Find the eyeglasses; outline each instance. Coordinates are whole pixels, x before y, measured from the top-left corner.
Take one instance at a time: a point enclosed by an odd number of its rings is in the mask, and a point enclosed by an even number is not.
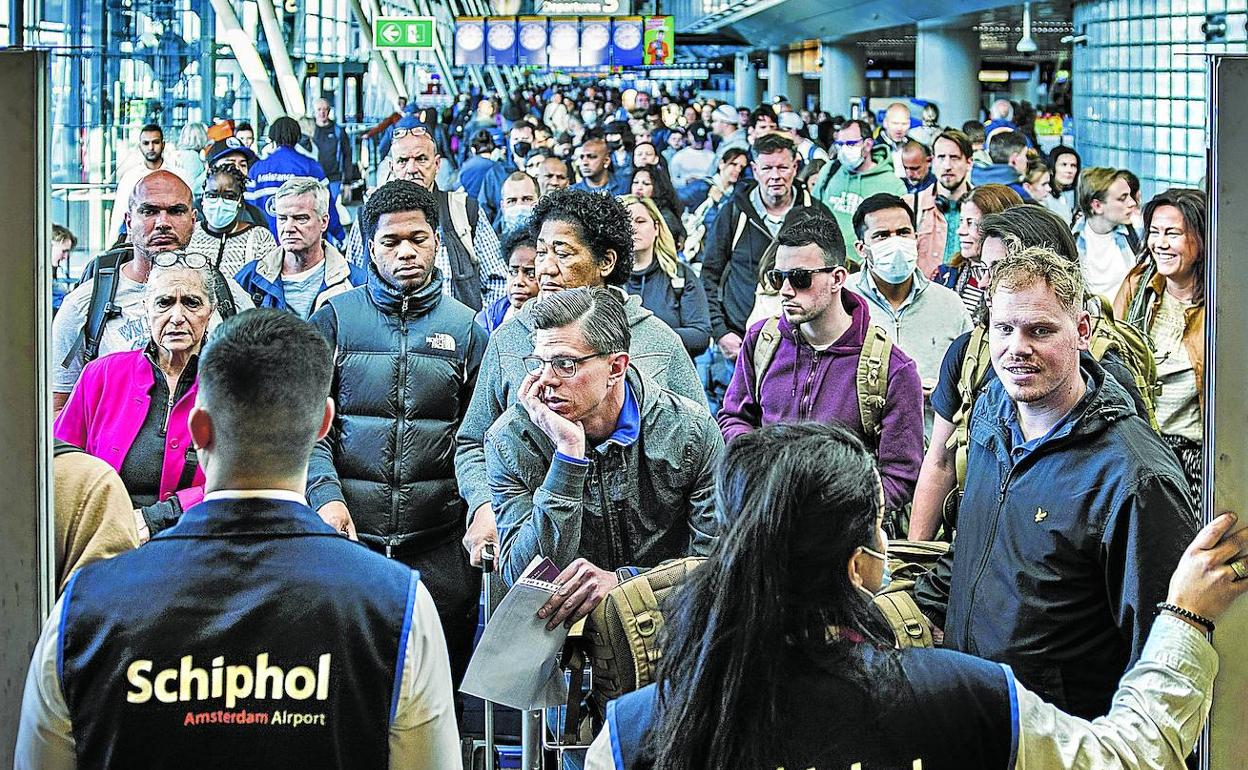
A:
[[[159,267],[172,267],[179,264],[191,269],[200,269],[208,266],[208,259],[204,254],[197,252],[175,251],[156,253],[152,258],[153,264]]]
[[[815,273],[831,273],[839,268],[835,266],[814,269],[799,268],[790,270],[771,270],[766,272],[764,276],[769,287],[774,291],[780,291],[786,279],[794,289],[801,290],[810,288]]]
[[[533,355],[527,356],[522,359],[526,371],[532,376],[540,376],[544,370],[546,365],[549,364],[557,376],[567,379],[575,376],[579,363],[595,358],[607,355],[606,353],[595,353],[580,357],[556,356],[550,359],[546,359]]]
[[[429,135],[429,131],[423,127],[415,127],[411,128],[396,128],[393,132],[393,139],[399,139],[408,136],[416,136]]]
[[[834,146],[839,147],[853,147],[860,144],[865,140],[861,139],[857,139],[855,140],[838,140],[833,142]]]

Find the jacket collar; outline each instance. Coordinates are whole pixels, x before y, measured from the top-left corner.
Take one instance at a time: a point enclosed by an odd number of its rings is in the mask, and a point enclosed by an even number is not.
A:
[[[368,294],[376,306],[388,315],[403,317],[424,315],[431,311],[442,298],[442,273],[437,267],[433,268],[430,280],[423,288],[409,292],[405,292],[392,284],[379,273],[372,259],[368,261],[369,277],[367,284]]]
[[[339,533],[323,521],[317,513],[308,506],[284,500],[257,498],[204,501],[186,510],[175,526],[154,536],[153,540],[189,537],[234,536],[262,534],[267,535],[317,535],[341,537]]]
[[[859,352],[865,342],[867,332],[871,322],[870,312],[866,299],[843,287],[840,293],[843,306],[851,317],[850,327],[827,351],[832,353],[847,354]],[[779,319],[779,331],[781,336],[800,346],[809,346],[800,331],[789,322],[782,312]]]
[[[862,294],[876,304],[887,309],[892,313],[896,312],[889,301],[883,296],[871,275],[870,269],[865,266],[858,274],[857,286]],[[913,281],[911,291],[902,307],[918,300],[931,281],[923,275],[921,271],[916,268],[913,274]]]
[[[324,284],[330,286],[349,278],[350,270],[350,264],[337,248],[326,241],[322,241],[322,246],[324,253],[325,277]],[[256,273],[270,283],[275,284],[280,282],[284,260],[284,249],[280,245],[257,260]]]

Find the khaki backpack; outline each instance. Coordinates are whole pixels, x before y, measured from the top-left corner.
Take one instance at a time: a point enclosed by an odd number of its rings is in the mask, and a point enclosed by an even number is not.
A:
[[[1156,399],[1159,393],[1155,360],[1148,340],[1133,325],[1115,320],[1112,308],[1104,298],[1098,296],[1093,300],[1098,313],[1092,316],[1092,333],[1088,352],[1100,362],[1108,352],[1113,351],[1134,376],[1132,384],[1145,405],[1147,414],[1143,415],[1155,432],[1159,430],[1155,413]],[[954,430],[946,444],[946,448],[954,451],[957,485],[945,501],[944,514],[947,525],[951,526],[956,516],[956,509],[966,482],[969,442],[969,423],[975,400],[982,391],[991,367],[987,328],[978,324],[972,332],[959,372],[958,389],[961,405],[953,420]]]

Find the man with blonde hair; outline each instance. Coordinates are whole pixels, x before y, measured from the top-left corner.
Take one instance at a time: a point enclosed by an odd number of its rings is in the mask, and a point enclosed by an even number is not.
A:
[[[958,513],[958,535],[947,596],[929,582],[920,590],[920,604],[945,630],[944,646],[1010,665],[1020,681],[1060,708],[1089,719],[1107,712],[1118,679],[1138,658],[1179,557],[1200,526],[1177,459],[1137,412],[1129,393],[1088,354],[1092,320],[1083,308],[1084,284],[1077,265],[1047,248],[1028,248],[995,264],[988,293],[990,358],[998,378],[977,401],[971,417],[967,485]]]

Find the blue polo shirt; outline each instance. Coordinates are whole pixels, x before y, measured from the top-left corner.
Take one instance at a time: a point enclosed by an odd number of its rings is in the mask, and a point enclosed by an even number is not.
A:
[[[625,380],[624,387],[624,400],[615,430],[610,436],[594,448],[599,452],[605,452],[611,443],[621,447],[631,446],[638,439],[640,432],[640,411],[638,402],[629,383]],[[588,465],[590,461],[586,458],[574,458],[557,451],[555,456],[565,461],[579,465]]]
[[[1004,399],[1000,402],[998,416],[1003,419],[1009,430],[1011,462],[1016,465],[1046,442],[1067,432],[1073,424],[1075,417],[1083,411],[1090,395],[1097,389],[1093,378],[1085,372],[1085,393],[1078,403],[1045,434],[1029,440],[1025,439],[1018,419],[1017,410],[1012,400]]]

